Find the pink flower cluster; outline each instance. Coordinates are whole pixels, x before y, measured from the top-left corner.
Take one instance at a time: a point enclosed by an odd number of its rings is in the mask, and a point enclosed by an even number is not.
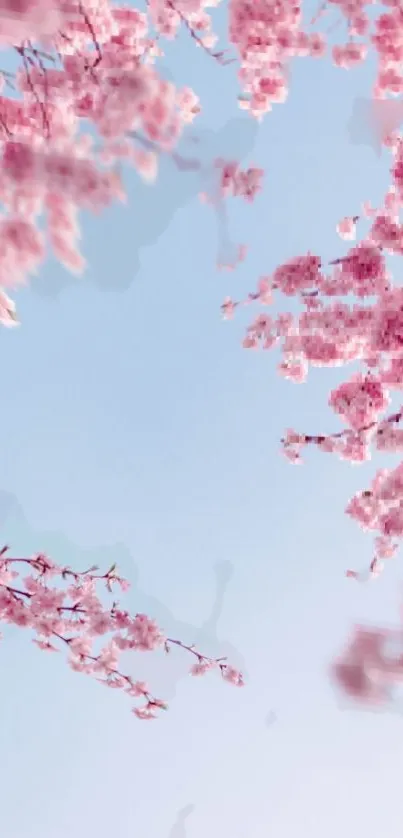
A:
[[[377,416],[383,413],[389,402],[381,381],[370,374],[365,375],[356,375],[349,381],[342,384],[330,394],[329,404],[353,429],[358,431],[364,426],[372,423]]]
[[[326,49],[324,39],[317,33],[308,34],[302,30],[302,20],[301,3],[293,0],[230,0],[229,17],[229,39],[238,52],[241,64],[239,75],[242,92],[239,104],[257,117],[261,117],[271,109],[273,104],[285,102],[288,91],[288,77],[287,70],[290,59],[296,56],[308,56],[321,57]]]
[[[172,153],[185,127],[201,112],[197,95],[187,86],[179,90],[162,78],[154,65],[162,54],[161,39],[174,39],[180,28],[218,64],[226,64],[226,50],[212,51],[217,41],[209,8],[217,4],[217,0],[148,0],[145,12],[125,6],[114,6],[107,0],[35,0],[1,0],[0,5],[0,44],[13,49],[21,63],[15,75],[0,71],[0,140],[3,165],[0,174],[0,198],[12,224],[3,230],[9,262],[0,275],[0,286],[14,287],[24,283],[46,257],[46,243],[66,268],[79,273],[86,264],[79,250],[79,211],[84,208],[97,212],[116,199],[124,200],[124,191],[115,171],[117,161],[130,162],[145,179],[153,180],[157,173],[159,153]],[[301,3],[294,0],[229,0],[228,39],[239,60],[240,106],[259,118],[287,96],[289,61],[296,56],[325,56],[325,38],[304,24]],[[337,262],[332,277],[323,275],[318,257],[305,256],[277,269],[278,289],[289,295],[318,286],[329,297],[352,292],[361,297],[380,292],[387,279],[380,247],[401,253],[402,237],[392,199],[375,221],[370,238]],[[333,48],[333,61],[346,69],[364,60],[372,47],[379,58],[375,95],[380,97],[401,92],[401,18],[397,3],[370,22],[364,1],[333,0],[322,7],[312,26],[333,6],[346,18],[348,41]],[[326,336],[305,334],[302,348],[288,352],[282,373],[302,381],[306,354],[309,363],[338,363],[337,354]],[[240,195],[251,201],[261,188],[262,170],[253,167],[241,172],[237,164],[221,161],[221,195]],[[11,230],[23,220],[27,223],[27,237],[36,241],[35,258],[27,259],[22,269]],[[403,188],[402,149],[395,143],[392,175],[398,205]],[[0,288],[0,323],[16,325],[15,306]],[[357,217],[342,220],[339,234],[354,239]],[[43,216],[46,222],[44,235],[37,232]],[[94,142],[94,129],[101,142]]]
[[[67,651],[69,666],[75,671],[92,676],[107,687],[120,690],[132,698],[139,699],[143,702],[132,709],[139,719],[154,719],[158,710],[167,709],[166,703],[152,695],[147,685],[122,672],[120,668],[120,659],[123,652],[138,651],[150,652],[163,647],[168,652],[171,646],[178,646],[189,652],[196,660],[190,671],[194,675],[201,675],[216,668],[224,680],[237,686],[243,686],[242,674],[221,659],[210,658],[178,640],[165,636],[154,621],[144,614],[139,613],[132,616],[115,601],[108,608],[97,591],[101,583],[109,595],[117,585],[124,592],[130,585],[118,575],[115,564],[103,575],[98,574],[95,566],[79,573],[56,564],[42,553],[29,558],[12,558],[6,546],[0,552],[0,621],[30,630],[35,644],[42,650],[56,652],[63,648]],[[106,640],[103,646],[100,641],[104,636]]]
[[[281,441],[285,455],[292,463],[300,463],[302,450],[309,444],[357,465],[369,459],[373,452],[403,453],[403,408],[387,413],[394,392],[403,390],[403,290],[387,268],[386,257],[403,254],[403,134],[396,130],[388,132],[379,117],[378,136],[391,155],[390,184],[377,208],[364,201],[360,213],[344,216],[335,227],[343,243],[359,241],[328,264],[310,251],[288,259],[259,280],[257,290],[241,301],[226,297],[221,308],[225,320],[246,305],[277,306],[275,315],[261,310],[247,327],[243,345],[247,349],[280,350],[282,356],[278,368],[281,375],[297,383],[305,381],[311,367],[343,367],[354,363],[358,369],[329,394],[329,405],[346,427],[331,433],[303,433],[290,428]],[[323,37],[306,31],[300,3],[283,0],[232,0],[230,7],[230,38],[240,57],[239,79],[242,90],[240,105],[258,118],[286,98],[288,90],[288,64],[291,57],[326,53]],[[332,59],[336,65],[347,70],[365,61],[374,51],[378,66],[373,92],[374,101],[389,103],[403,94],[403,15],[398,1],[385,0],[386,12],[363,0],[331,0],[321,5],[315,23],[334,6],[345,17],[348,42],[332,46]],[[384,561],[395,555],[403,535],[402,463],[395,469],[378,472],[370,489],[357,493],[345,510],[361,527],[376,532],[374,551],[367,573],[348,570],[346,575],[362,581],[378,576]],[[380,700],[389,694],[391,684],[403,676],[402,642],[396,655],[385,653],[389,641],[384,633],[359,631],[354,637],[344,659],[335,666],[334,675],[345,691],[363,700]],[[294,298],[293,311],[282,310],[281,301]]]
[[[360,492],[353,497],[347,507],[346,512],[353,518],[358,521],[363,528],[378,531],[383,538],[381,543],[383,552],[386,544],[391,547],[391,539],[403,537],[403,464],[400,464],[396,469],[392,470],[385,469],[378,472],[372,482],[371,489]],[[387,555],[393,555],[396,548],[395,544],[393,551]]]
[[[162,54],[161,38],[174,39],[180,28],[218,64],[226,64],[226,49],[213,52],[217,39],[209,10],[218,0],[148,0],[145,12],[125,6],[114,6],[107,0],[38,0],[1,0],[0,5],[0,44],[13,49],[21,60],[16,76],[1,70],[0,141],[3,147],[0,198],[13,224],[28,220],[27,235],[38,240],[38,258],[20,268],[11,233],[6,243],[9,256],[7,268],[8,286],[21,285],[46,257],[46,242],[67,269],[79,272],[86,264],[78,248],[78,212],[83,206],[97,212],[113,200],[124,198],[123,186],[117,178],[115,165],[120,159],[131,163],[145,179],[155,179],[160,152],[173,153],[184,128],[201,111],[197,95],[188,87],[178,90],[160,76],[154,64]],[[326,55],[325,37],[311,29],[333,6],[345,17],[348,36],[346,43],[333,46],[332,59],[339,67],[352,68],[375,49],[379,67],[373,94],[379,98],[402,93],[402,21],[398,3],[387,0],[388,12],[368,16],[366,0],[328,0],[311,23],[304,22],[300,0],[229,0],[228,39],[239,61],[240,106],[259,118],[288,95],[288,64],[293,57]],[[278,289],[289,295],[313,288],[330,297],[354,292],[359,298],[380,293],[388,282],[381,249],[402,253],[402,234],[397,212],[403,192],[403,150],[396,138],[385,138],[395,157],[392,173],[394,195],[389,194],[368,238],[345,257],[336,261],[332,276],[323,275],[318,257],[304,256],[277,269]],[[338,357],[330,339],[317,334],[305,334],[301,348],[290,351],[282,372],[301,380],[305,354],[309,363],[338,363]],[[251,201],[261,188],[262,170],[252,167],[242,173],[235,162],[222,164],[222,195],[241,195]],[[16,325],[15,307],[2,289],[0,293],[0,321],[7,325]],[[353,240],[358,216],[343,219],[339,226],[340,236]],[[43,215],[47,223],[44,239],[34,232]],[[90,124],[102,142],[95,144],[92,133],[86,133],[86,125]],[[312,269],[306,270],[306,260],[311,261]],[[307,301],[311,312],[316,301]],[[324,317],[333,316],[330,307]]]
[[[358,627],[355,631],[345,652],[335,663],[332,668],[332,674],[334,679],[343,692],[353,699],[370,705],[378,706],[392,702],[394,689],[401,685],[403,680],[403,636],[401,630],[374,630]]]
[[[14,49],[21,62],[16,74],[0,71],[0,197],[5,215],[0,221],[0,230],[2,257],[0,261],[0,322],[9,327],[17,323],[15,306],[4,290],[26,283],[46,258],[47,243],[65,268],[75,272],[83,271],[85,261],[79,249],[79,212],[83,209],[98,212],[116,200],[124,200],[126,196],[115,165],[121,160],[131,163],[143,178],[152,180],[156,176],[159,153],[173,153],[184,128],[199,114],[198,96],[188,87],[177,89],[161,77],[154,65],[161,51],[156,37],[148,33],[148,15],[124,6],[113,6],[106,0],[59,0],[49,6],[48,0],[4,1],[0,6],[0,42]],[[203,23],[203,8],[195,3],[188,19],[201,28]]]
[[[259,280],[257,290],[241,302],[226,298],[222,307],[223,317],[230,318],[239,307],[256,303],[266,308],[280,298],[295,298],[301,307],[271,315],[265,312],[258,314],[249,326],[243,344],[245,348],[280,349],[282,354],[279,370],[281,375],[296,382],[304,382],[311,366],[328,367],[359,363],[364,369],[351,376],[330,393],[329,405],[348,427],[333,433],[303,433],[290,429],[282,441],[284,453],[291,462],[300,463],[302,449],[309,444],[353,463],[361,463],[370,458],[372,450],[391,453],[403,451],[402,410],[386,414],[393,391],[403,389],[403,292],[386,269],[385,252],[398,255],[402,247],[402,226],[398,217],[403,205],[403,194],[397,189],[403,140],[397,137],[391,147],[394,161],[391,171],[393,181],[378,211],[365,205],[361,219],[369,225],[363,239],[326,266],[319,257],[309,253],[290,259]],[[401,538],[400,521],[400,502],[386,509],[382,499],[382,508],[377,506],[371,526],[385,537]],[[336,226],[340,237],[347,241],[356,237],[359,216],[347,216]],[[380,571],[379,555],[376,550],[370,566],[371,575]],[[353,514],[360,525],[368,525],[360,515]],[[357,507],[355,498],[349,512]],[[371,504],[376,503],[371,491]]]
[[[255,167],[251,167],[246,170],[241,170],[237,162],[227,162],[223,160],[217,160],[216,165],[221,171],[220,194],[224,197],[230,196],[237,197],[242,197],[248,201],[253,201],[255,197],[262,188],[262,182],[264,171]]]

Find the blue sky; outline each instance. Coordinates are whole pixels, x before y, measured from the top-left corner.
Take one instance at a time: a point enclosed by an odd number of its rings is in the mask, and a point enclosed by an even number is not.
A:
[[[170,698],[170,711],[152,725],[135,721],[124,698],[68,670],[62,661],[37,652],[23,632],[15,631],[0,647],[3,678],[0,696],[1,825],[6,838],[108,838],[112,833],[122,838],[197,838],[226,835],[236,838],[378,836],[381,830],[391,838],[401,836],[400,779],[403,767],[402,725],[399,714],[365,714],[344,704],[328,681],[327,669],[355,621],[395,622],[401,592],[399,563],[392,564],[376,585],[357,586],[344,579],[344,568],[366,566],[372,543],[342,513],[349,497],[368,482],[376,464],[355,468],[309,451],[303,468],[292,468],[278,452],[282,430],[290,425],[307,431],[332,430],[337,422],[326,406],[328,390],[341,374],[316,371],[302,388],[277,378],[275,355],[248,353],[240,346],[247,315],[223,324],[219,309],[225,295],[242,296],[279,262],[310,249],[331,260],[342,252],[334,227],[343,215],[357,213],[363,199],[379,200],[387,183],[388,157],[378,158],[371,146],[352,144],[348,125],[356,97],[368,95],[372,67],[346,73],[324,62],[298,61],[292,66],[290,99],[271,113],[259,129],[237,110],[234,68],[219,68],[185,39],[167,50],[165,62],[176,82],[191,83],[200,94],[206,112],[191,131],[205,138],[203,155],[228,152],[266,169],[265,191],[252,207],[234,204],[229,210],[232,240],[249,243],[249,258],[235,274],[215,271],[218,239],[215,214],[197,201],[198,182],[164,162],[160,180],[148,193],[132,172],[127,177],[129,203],[98,218],[83,217],[83,249],[90,265],[83,279],[71,278],[50,261],[34,284],[17,295],[22,328],[0,333],[2,368],[0,536],[17,552],[47,550],[57,560],[75,565],[116,561],[134,585],[127,598],[131,609],[146,610],[169,632],[246,664],[247,687],[239,692],[212,676],[200,682],[186,677],[188,660],[175,654],[169,668],[148,656],[133,657],[132,671],[149,677],[158,692]]]

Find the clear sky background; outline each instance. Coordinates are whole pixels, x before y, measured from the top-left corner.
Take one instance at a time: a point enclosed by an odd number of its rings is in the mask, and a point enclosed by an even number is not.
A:
[[[338,424],[326,406],[328,389],[340,378],[340,372],[315,371],[303,387],[278,379],[275,354],[247,353],[240,346],[251,309],[225,324],[218,310],[225,295],[243,296],[281,261],[310,249],[331,260],[344,252],[334,229],[341,216],[358,213],[363,199],[379,200],[387,183],[388,157],[378,158],[369,145],[354,145],[347,127],[356,97],[368,95],[373,67],[346,73],[325,62],[298,60],[292,66],[290,99],[271,113],[259,128],[237,109],[234,67],[220,68],[183,36],[163,61],[175,81],[190,84],[200,93],[205,112],[191,130],[206,158],[225,153],[266,168],[265,192],[252,207],[234,203],[230,208],[231,239],[249,244],[249,258],[236,273],[217,273],[217,218],[195,198],[200,186],[195,175],[180,174],[166,161],[156,186],[146,188],[132,171],[127,177],[129,203],[98,218],[83,217],[83,245],[90,267],[82,279],[71,278],[50,260],[34,284],[17,295],[22,328],[0,333],[2,360],[0,538],[16,552],[48,551],[57,561],[79,567],[116,561],[134,585],[126,600],[133,610],[146,610],[170,633],[216,655],[227,654],[247,672],[247,687],[238,691],[212,675],[201,681],[187,677],[189,658],[179,653],[163,664],[154,656],[136,655],[130,663],[133,673],[148,676],[156,693],[170,700],[170,711],[149,725],[133,718],[128,700],[69,670],[62,659],[41,654],[18,629],[0,645],[0,826],[4,838],[111,838],[219,838],[314,838],[401,837],[402,717],[398,713],[366,714],[339,699],[328,679],[328,665],[343,645],[354,622],[395,622],[402,588],[398,561],[374,585],[358,586],[343,578],[346,567],[365,568],[371,554],[371,540],[343,515],[348,498],[371,479],[375,463],[356,468],[308,450],[303,468],[292,468],[279,453],[279,438],[288,425],[307,431],[332,431]]]

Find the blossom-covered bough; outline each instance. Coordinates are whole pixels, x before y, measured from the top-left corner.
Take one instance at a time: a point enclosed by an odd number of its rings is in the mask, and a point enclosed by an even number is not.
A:
[[[15,73],[1,69],[0,114],[0,322],[9,327],[19,322],[9,291],[23,285],[45,260],[47,245],[66,269],[80,273],[86,264],[79,248],[79,214],[82,208],[96,213],[125,196],[119,163],[129,163],[150,182],[157,176],[160,154],[170,154],[180,169],[199,165],[177,153],[178,142],[202,109],[196,91],[167,82],[157,69],[165,39],[174,39],[181,30],[217,65],[217,72],[238,72],[239,106],[258,120],[287,98],[290,59],[308,57],[329,59],[348,70],[374,54],[378,68],[371,96],[379,116],[382,104],[403,94],[403,11],[400,0],[368,3],[363,0],[325,0],[310,21],[299,0],[226,0],[228,43],[218,46],[213,23],[215,0],[149,0],[139,9],[103,0],[0,0],[0,47],[12,51],[19,64]],[[397,131],[381,138],[391,155],[390,183],[383,200],[376,209],[364,201],[358,214],[347,216],[337,225],[340,239],[353,242],[329,264],[310,252],[297,255],[257,281],[257,288],[243,302],[225,298],[221,313],[229,319],[244,305],[264,306],[247,329],[244,348],[281,348],[280,374],[295,382],[303,382],[310,367],[359,366],[329,397],[329,405],[345,425],[331,434],[287,430],[282,443],[285,455],[293,462],[300,462],[302,449],[310,445],[354,463],[366,461],[373,451],[403,452],[403,408],[391,410],[390,396],[403,388],[403,291],[387,269],[386,258],[403,254],[403,226],[399,220],[403,201],[403,136]],[[180,645],[180,641],[164,638],[148,616],[131,617],[114,605],[107,613],[96,594],[96,583],[123,584],[113,569],[99,578],[93,569],[81,575],[58,567],[43,556],[13,560],[3,553],[0,569],[0,619],[35,630],[40,647],[52,650],[56,640],[67,649],[72,666],[146,701],[135,713],[150,717],[163,704],[118,670],[118,650]],[[378,575],[384,561],[394,555],[403,533],[403,465],[377,473],[370,488],[361,491],[348,503],[347,514],[377,535],[367,575],[351,569],[346,575],[360,580]],[[400,656],[385,650],[385,635],[359,633],[333,672],[345,690],[362,699],[380,700],[389,695],[389,684],[403,672]],[[213,192],[205,197],[222,211],[225,198],[239,196],[251,202],[261,187],[263,170],[252,167],[243,172],[233,160],[216,160]],[[226,679],[240,684],[243,680],[226,662],[209,660],[189,646],[188,651],[197,657],[194,673],[217,666]],[[342,43],[330,46],[320,27],[330,12],[345,21]],[[293,313],[267,314],[267,306],[294,297]],[[92,650],[93,637],[111,631],[112,639],[103,651]],[[48,588],[52,576],[69,587]],[[29,576],[21,582],[17,566],[26,568]],[[238,249],[238,261],[247,257],[245,244]]]
[[[101,575],[95,565],[83,572],[75,572],[70,568],[57,565],[42,553],[29,558],[11,557],[7,546],[0,551],[0,621],[28,629],[34,634],[33,641],[40,649],[51,652],[67,651],[69,665],[74,670],[94,677],[108,687],[122,691],[138,702],[132,710],[139,719],[155,719],[157,711],[167,709],[166,703],[152,695],[146,683],[138,681],[121,671],[119,661],[124,652],[136,651],[151,652],[163,647],[168,654],[172,646],[181,647],[195,659],[189,672],[196,677],[214,669],[220,672],[223,679],[238,686],[243,686],[242,675],[223,659],[213,659],[177,639],[165,636],[154,621],[144,614],[138,613],[132,616],[115,601],[109,606],[103,600],[98,588],[102,585],[110,596],[118,586],[124,593],[130,587],[128,582],[119,576],[115,565]],[[108,642],[101,643],[105,636]]]

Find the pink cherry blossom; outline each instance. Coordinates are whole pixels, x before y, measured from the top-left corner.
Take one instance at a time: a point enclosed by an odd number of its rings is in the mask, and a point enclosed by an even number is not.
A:
[[[345,650],[338,660],[332,665],[332,675],[339,688],[353,700],[370,705],[378,706],[392,703],[394,691],[401,684],[403,677],[403,658],[402,635],[401,629],[388,630],[374,629],[360,627],[355,630]]]
[[[348,69],[363,62],[367,56],[368,50],[367,45],[351,42],[343,46],[335,46],[332,51],[333,60],[336,65],[345,69]]]
[[[365,376],[357,375],[348,381],[342,384],[330,394],[329,405],[353,428],[357,430],[372,422],[386,409],[389,401],[381,381],[370,375]]]
[[[11,327],[19,324],[15,313],[15,305],[13,302],[4,292],[0,291],[0,321],[3,325]]]
[[[354,240],[356,236],[356,222],[358,221],[358,217],[346,217],[341,220],[337,226],[337,231],[339,235],[342,239],[349,240]]]

